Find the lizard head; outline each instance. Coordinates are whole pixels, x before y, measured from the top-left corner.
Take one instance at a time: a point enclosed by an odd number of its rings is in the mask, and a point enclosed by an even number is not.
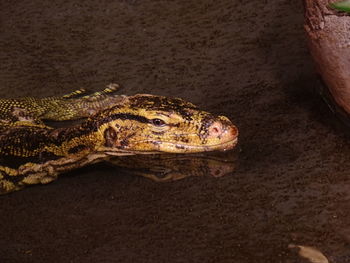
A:
[[[121,152],[138,153],[155,153],[159,152],[182,153],[189,153],[231,149],[237,144],[238,130],[227,117],[221,116],[215,116],[207,112],[199,110],[195,105],[178,98],[172,98],[142,94],[129,97],[121,104],[100,113],[100,116],[94,118],[98,124],[98,129],[103,139],[103,145],[101,149],[108,154],[117,155]]]

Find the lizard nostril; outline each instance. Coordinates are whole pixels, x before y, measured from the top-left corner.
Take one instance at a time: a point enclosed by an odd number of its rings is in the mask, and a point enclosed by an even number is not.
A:
[[[214,123],[210,126],[212,127],[209,127],[209,134],[212,136],[218,136],[222,134],[222,128],[220,124],[221,123],[216,123],[218,122]]]
[[[216,127],[215,126],[212,130],[212,132],[217,133],[219,133],[219,129]]]

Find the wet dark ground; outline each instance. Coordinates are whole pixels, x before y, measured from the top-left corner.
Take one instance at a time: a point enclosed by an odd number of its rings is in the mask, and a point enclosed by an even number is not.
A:
[[[311,253],[309,247],[315,248],[331,262],[341,263],[350,262],[350,215],[349,136],[346,130],[329,110],[317,93],[320,83],[314,71],[304,38],[302,5],[299,1],[255,0],[246,2],[229,0],[213,1],[149,1],[64,1],[4,1],[0,1],[0,72],[1,84],[0,97],[12,97],[30,95],[46,96],[63,94],[80,87],[98,91],[111,81],[124,85],[123,94],[149,93],[181,97],[197,104],[206,110],[228,116],[240,129],[240,150],[235,171],[226,176],[217,178],[206,174],[166,183],[158,183],[136,175],[131,171],[121,171],[102,164],[75,171],[48,185],[31,187],[24,190],[0,197],[0,262],[283,262],[290,263],[315,261],[315,253],[305,260],[297,253]]]

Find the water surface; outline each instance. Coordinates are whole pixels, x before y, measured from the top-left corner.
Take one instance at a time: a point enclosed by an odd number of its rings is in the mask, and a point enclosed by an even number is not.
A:
[[[318,95],[320,84],[306,47],[303,29],[303,11],[300,1],[265,1],[255,0],[244,3],[230,0],[214,1],[102,1],[62,1],[23,1],[19,3],[1,3],[0,73],[2,97],[33,95],[44,96],[64,94],[81,87],[97,91],[110,82],[121,83],[125,88],[120,92],[125,94],[146,93],[181,97],[197,104],[203,109],[228,116],[240,129],[239,153],[233,167],[229,166],[224,176],[211,176],[210,170],[203,169],[202,176],[186,176],[182,179],[159,183],[144,177],[125,167],[121,170],[105,164],[96,165],[64,175],[50,185],[29,187],[21,191],[0,197],[0,258],[2,262],[269,262],[313,262],[317,256],[324,262],[350,262],[350,231],[349,226],[350,196],[349,159],[350,153],[348,129],[342,126]],[[195,171],[191,160],[182,160],[183,166],[170,165],[177,171]],[[219,158],[219,173],[231,157],[231,151]]]

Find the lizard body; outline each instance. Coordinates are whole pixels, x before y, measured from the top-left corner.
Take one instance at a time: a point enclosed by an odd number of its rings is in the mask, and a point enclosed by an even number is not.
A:
[[[20,189],[26,185],[51,182],[57,178],[58,174],[93,163],[105,160],[113,156],[117,156],[156,153],[189,153],[232,149],[237,143],[238,130],[227,117],[221,116],[215,116],[199,109],[194,105],[181,99],[143,94],[131,96],[121,96],[101,94],[95,94],[92,101],[99,103],[91,104],[76,103],[78,109],[66,106],[63,110],[61,105],[56,103],[43,107],[46,111],[39,110],[29,104],[8,105],[0,102],[0,113],[2,117],[0,124],[0,192],[6,193]],[[57,127],[48,126],[41,120],[48,119],[57,121],[84,118],[83,122],[65,127]],[[54,111],[55,106],[58,111],[58,116],[46,110]],[[73,98],[62,98],[61,101],[73,100]],[[64,113],[71,112],[69,116],[63,118]],[[38,104],[38,100],[31,99],[25,101],[34,101]],[[91,113],[91,107],[95,112]]]

